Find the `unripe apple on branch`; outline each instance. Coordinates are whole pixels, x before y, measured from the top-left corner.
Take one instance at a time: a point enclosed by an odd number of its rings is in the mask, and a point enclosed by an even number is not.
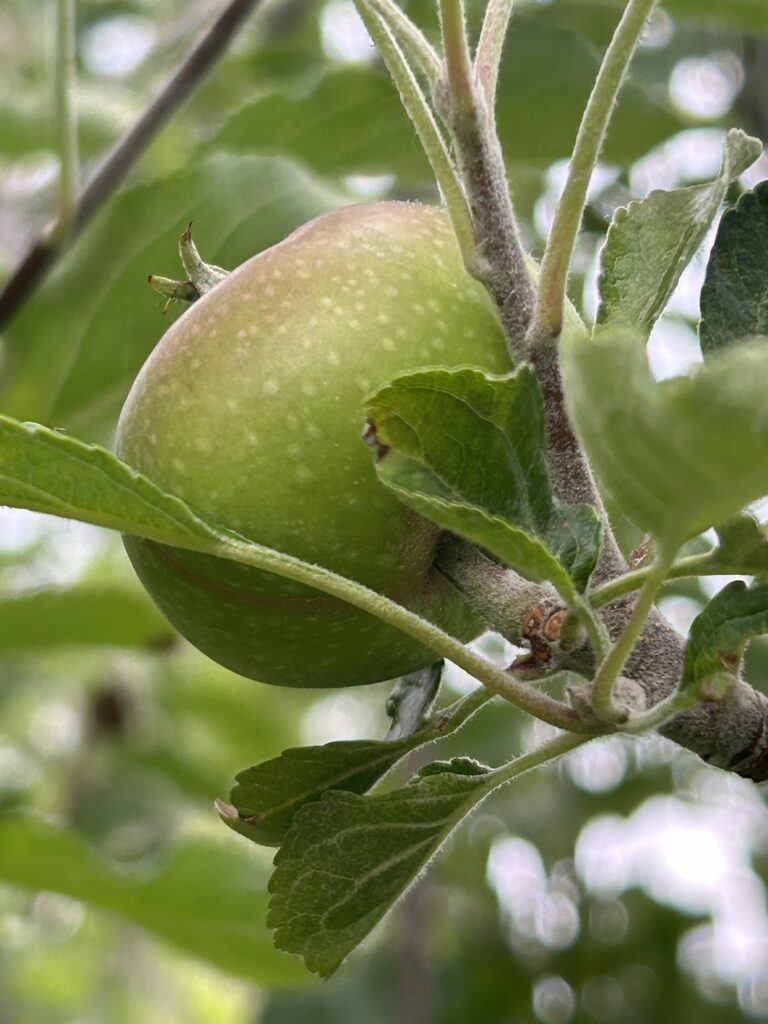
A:
[[[345,207],[312,221],[279,244],[249,260],[195,302],[169,330],[143,367],[125,403],[117,432],[117,454],[156,483],[242,535],[357,580],[431,619],[453,635],[469,640],[481,626],[460,595],[432,565],[440,529],[399,502],[377,480],[369,450],[361,443],[366,395],[402,371],[430,365],[473,365],[493,373],[509,372],[511,365],[498,315],[484,287],[465,271],[448,216],[438,209],[411,203],[380,202]],[[262,682],[293,686],[346,686],[392,678],[434,662],[434,653],[369,615],[321,593],[255,569],[126,536],[127,549],[139,575],[163,611],[185,637],[221,664]]]

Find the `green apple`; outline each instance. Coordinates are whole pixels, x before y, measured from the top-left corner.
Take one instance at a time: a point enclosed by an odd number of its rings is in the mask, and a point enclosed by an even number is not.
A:
[[[122,459],[225,526],[252,539],[354,579],[403,604],[464,640],[477,631],[477,623],[459,595],[433,567],[439,528],[401,505],[377,480],[370,451],[362,442],[365,396],[400,372],[427,365],[473,365],[498,374],[511,370],[500,322],[486,290],[466,273],[447,214],[435,208],[400,202],[379,202],[343,208],[310,222],[279,244],[247,261],[199,299],[170,327],[141,370],[126,401],[117,429],[117,452]],[[398,676],[431,663],[435,656],[417,642],[366,613],[312,589],[242,565],[127,537],[125,546],[140,577],[162,611],[185,637],[216,661],[250,678],[285,686],[330,687],[369,683]]]

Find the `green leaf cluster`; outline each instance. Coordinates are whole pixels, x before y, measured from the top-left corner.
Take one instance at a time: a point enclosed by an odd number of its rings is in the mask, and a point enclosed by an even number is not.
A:
[[[381,453],[375,466],[382,482],[410,506],[450,530],[488,549],[502,562],[533,580],[551,580],[568,603],[576,603],[596,564],[600,542],[600,524],[592,508],[561,503],[552,494],[546,462],[544,442],[545,420],[541,391],[532,367],[523,364],[510,375],[497,379],[470,368],[454,371],[435,369],[402,375],[368,399],[368,412]]]
[[[747,337],[759,328],[764,295],[759,287],[737,288],[737,281],[749,274],[754,284],[767,266],[763,223],[753,215],[763,191],[743,200],[724,220],[718,233],[703,292],[702,341],[709,357],[705,365],[688,377],[657,382],[652,378],[645,350],[645,339],[718,211],[729,183],[756,159],[762,146],[736,129],[726,136],[721,171],[711,183],[670,192],[656,192],[616,213],[603,254],[599,323],[591,340],[563,339],[563,370],[570,413],[599,478],[625,513],[672,555],[691,536],[727,520],[768,491],[768,475],[764,470],[768,448],[763,399],[768,379],[764,340]],[[741,540],[735,541],[731,527],[728,548],[740,547],[731,557],[740,561],[742,545],[761,547],[747,523],[740,521]],[[733,327],[727,335],[722,325],[725,320]]]

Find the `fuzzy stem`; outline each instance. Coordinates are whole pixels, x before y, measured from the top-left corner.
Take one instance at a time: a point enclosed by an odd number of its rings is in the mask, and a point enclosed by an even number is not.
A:
[[[10,276],[0,293],[0,329],[7,324],[39,285],[45,275],[94,215],[116,190],[160,130],[200,83],[205,75],[225,51],[234,34],[260,0],[230,0],[216,20],[196,43],[169,80],[135,123],[108,153],[78,197],[68,233],[65,239],[57,239],[55,225],[47,230],[34,242]]]
[[[452,104],[455,113],[471,112],[475,105],[474,74],[469,49],[464,13],[463,0],[440,0],[439,7],[446,69]]]
[[[568,177],[558,205],[542,265],[536,306],[529,336],[530,345],[541,344],[558,337],[561,332],[567,277],[586,202],[589,183],[598,160],[619,92],[641,34],[658,0],[629,0],[605,55],[581,122],[569,167]]]
[[[587,593],[592,608],[599,608],[611,603],[624,595],[640,588],[653,570],[653,566],[644,566],[601,584]],[[709,565],[712,555],[711,551],[690,556],[673,563],[667,575],[668,580],[707,574],[731,575],[727,570]]]
[[[66,233],[75,216],[79,171],[77,128],[77,117],[74,94],[76,83],[76,32],[74,0],[57,0],[56,15],[55,96],[56,120],[60,166],[58,212],[55,230],[58,238]]]
[[[485,688],[480,686],[457,700],[448,706],[434,713],[427,723],[425,727],[430,736],[436,739],[456,731],[465,723],[481,708],[495,697]]]
[[[556,607],[562,602],[554,587],[548,583],[535,583],[525,579],[512,570],[498,564],[487,557],[475,546],[449,534],[442,540],[435,557],[435,568],[463,594],[470,605],[480,616],[487,627],[499,633],[517,647],[526,644],[522,629],[526,619],[535,607],[546,604]]]
[[[697,705],[699,701],[697,694],[692,692],[675,692],[657,703],[645,711],[632,715],[628,721],[621,727],[621,731],[632,734],[638,734],[656,730],[682,712],[689,710]]]
[[[541,766],[567,753],[593,738],[589,736],[561,735],[550,740],[534,751],[516,758],[512,761],[497,768],[490,774],[487,791],[490,792],[499,786],[516,778],[530,769]]]
[[[313,587],[363,610],[419,641],[426,647],[462,668],[491,691],[538,718],[560,728],[582,733],[589,731],[574,710],[492,664],[432,623],[386,597],[354,581],[322,568],[251,542],[242,541],[233,535],[218,534],[209,540],[188,542],[184,546],[262,569]]]
[[[419,84],[392,33],[375,8],[373,0],[356,0],[357,9],[399,93],[404,107],[413,124],[431,166],[452,222],[465,265],[470,268],[475,266],[476,257],[470,210],[462,184],[441,134]]]
[[[492,117],[469,61],[460,0],[441,0],[441,16],[445,43],[447,80],[437,94],[436,100],[440,114],[450,130],[470,205],[479,266],[471,271],[486,285],[498,308],[512,359],[517,360],[524,355],[524,340],[534,305],[534,291],[516,223],[507,180],[503,155]]]
[[[436,52],[419,28],[393,0],[371,0],[371,5],[384,22],[411,65],[423,75],[432,88],[436,85],[440,72],[440,60]]]
[[[475,58],[475,67],[477,78],[483,91],[488,110],[492,112],[495,102],[498,76],[504,43],[513,7],[513,0],[489,0],[484,17]]]
[[[592,707],[599,719],[608,724],[616,724],[621,718],[624,712],[616,704],[614,696],[614,686],[633,650],[636,642],[645,625],[659,589],[666,578],[673,556],[669,556],[660,550],[656,561],[645,581],[632,611],[623,630],[600,667],[595,677],[592,688]]]

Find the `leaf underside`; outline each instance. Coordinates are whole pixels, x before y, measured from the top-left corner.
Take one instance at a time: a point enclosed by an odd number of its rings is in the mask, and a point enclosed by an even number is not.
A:
[[[720,223],[709,261],[701,297],[700,341],[705,356],[744,337],[768,334],[768,182],[763,182],[752,191],[744,193],[733,208],[725,212]]]
[[[686,647],[682,684],[683,688],[698,686],[710,678],[725,672],[731,675],[737,675],[745,647],[750,639],[768,633],[768,585],[764,584],[749,587],[742,581],[734,581],[722,589],[707,605],[692,623]]]
[[[626,330],[603,328],[587,343],[563,344],[563,370],[570,415],[595,471],[629,519],[668,546],[679,547],[684,540],[716,524],[723,523],[750,503],[768,493],[768,419],[765,415],[765,395],[768,391],[768,363],[764,340],[755,339],[732,346],[716,354],[692,376],[657,382],[652,378],[647,361],[644,336]]]

